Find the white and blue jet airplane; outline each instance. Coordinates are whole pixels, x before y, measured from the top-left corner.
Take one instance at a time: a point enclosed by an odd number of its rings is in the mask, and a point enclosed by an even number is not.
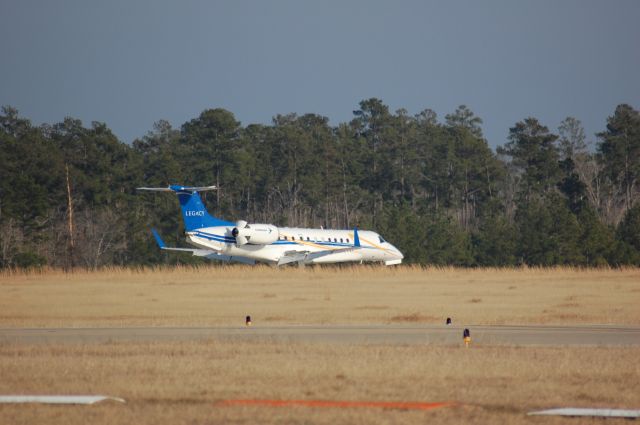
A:
[[[250,224],[245,221],[229,222],[210,215],[207,211],[198,192],[216,190],[216,186],[194,187],[174,185],[165,188],[141,187],[138,190],[176,193],[181,206],[187,242],[197,248],[179,248],[167,247],[156,230],[152,229],[156,242],[162,250],[190,252],[194,255],[216,260],[254,264],[258,262],[279,265],[297,263],[301,266],[307,264],[351,262],[379,262],[389,266],[402,263],[403,255],[399,250],[376,233],[371,231],[322,229],[277,227],[269,224]]]

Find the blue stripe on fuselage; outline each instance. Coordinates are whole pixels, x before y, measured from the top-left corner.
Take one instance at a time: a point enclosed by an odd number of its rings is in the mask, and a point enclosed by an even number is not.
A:
[[[230,237],[221,235],[207,233],[200,231],[195,231],[195,236],[211,240],[218,242],[229,243],[235,243],[236,241],[234,237]],[[341,247],[353,247],[353,244],[322,241],[314,242],[316,241],[299,241],[302,242],[312,243],[316,245],[326,246]],[[295,241],[277,241],[269,245],[300,245],[304,246],[306,244]],[[372,248],[365,246],[361,246],[361,248]]]
[[[235,238],[231,237],[223,236],[224,235],[211,234],[200,231],[196,231],[194,236],[201,237],[206,239],[213,240],[219,242],[231,243],[235,243]]]

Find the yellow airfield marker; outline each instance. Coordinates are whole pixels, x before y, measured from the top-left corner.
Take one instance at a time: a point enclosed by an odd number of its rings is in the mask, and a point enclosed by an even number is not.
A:
[[[463,340],[466,348],[468,348],[471,341],[470,332],[468,328],[465,328],[463,332]]]

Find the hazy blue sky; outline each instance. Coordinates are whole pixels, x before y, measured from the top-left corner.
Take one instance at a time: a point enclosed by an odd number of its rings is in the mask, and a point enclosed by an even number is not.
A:
[[[640,0],[437,1],[290,1],[88,0],[66,1],[0,0],[0,105],[12,105],[36,124],[60,122],[66,115],[81,119],[88,126],[92,120],[104,122],[126,143],[151,131],[154,121],[167,118],[175,128],[207,108],[226,107],[243,123],[269,123],[275,114],[312,112],[329,117],[332,125],[350,120],[361,99],[379,97],[393,110],[405,107],[412,115],[428,107],[436,111],[440,119],[464,103],[484,120],[483,130],[492,147],[505,143],[509,127],[531,115],[555,131],[560,121],[570,114],[582,120],[592,141],[618,103],[628,103],[640,109]]]

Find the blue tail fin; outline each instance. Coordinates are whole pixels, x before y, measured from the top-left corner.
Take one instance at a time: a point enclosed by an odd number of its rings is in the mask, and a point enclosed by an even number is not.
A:
[[[168,187],[140,187],[136,190],[159,192],[175,192],[178,196],[182,211],[185,229],[187,231],[208,227],[225,226],[235,226],[235,223],[226,221],[212,216],[207,212],[198,193],[199,191],[214,190],[216,186],[194,187],[189,187],[178,185],[173,185]],[[158,236],[154,233],[159,244]]]
[[[187,231],[189,231],[201,228],[221,226],[235,226],[235,223],[222,220],[212,216],[208,213],[198,193],[197,188],[187,187],[177,185],[173,185],[169,187],[177,194],[181,206],[185,229]]]

